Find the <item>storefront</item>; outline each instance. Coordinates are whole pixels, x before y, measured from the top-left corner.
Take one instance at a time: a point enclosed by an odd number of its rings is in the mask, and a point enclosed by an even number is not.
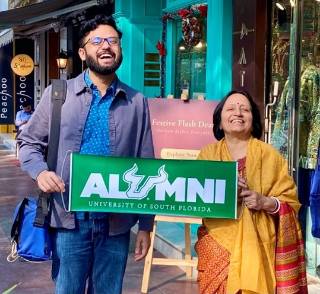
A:
[[[115,3],[115,16],[123,33],[122,45],[124,57],[123,63],[118,72],[120,78],[149,97],[219,100],[232,88],[246,89],[252,94],[265,118],[265,140],[275,146],[288,160],[290,173],[294,176],[298,186],[300,200],[303,205],[300,218],[305,231],[309,274],[316,275],[317,266],[320,273],[319,240],[312,236],[309,199],[311,183],[316,166],[320,128],[320,0],[285,0],[281,1],[239,0],[161,0],[157,1],[143,0],[129,1],[118,0]],[[72,43],[72,29],[56,27],[56,33],[51,21],[43,32],[39,21],[36,26],[28,28],[34,42],[34,62],[40,66],[35,72],[35,98],[39,97],[49,78],[58,76],[59,72],[49,72],[54,65],[47,67],[48,61],[55,62],[52,51],[67,50],[72,56],[73,68],[68,71],[70,76],[82,71],[81,64],[77,63],[76,45]],[[37,20],[35,14],[32,19]]]
[[[318,255],[320,249],[319,240],[313,236],[311,232],[315,222],[311,222],[310,211],[310,191],[312,187],[316,187],[314,172],[316,167],[320,133],[320,45],[319,41],[320,31],[320,1],[310,0],[296,1],[272,1],[271,14],[271,43],[270,58],[271,62],[270,73],[270,84],[272,90],[266,100],[270,122],[268,126],[269,135],[268,139],[288,160],[289,168],[295,179],[298,186],[299,198],[302,205],[300,212],[300,221],[306,234],[307,262],[309,274],[320,276],[320,259]],[[311,204],[311,209],[316,213],[312,214],[316,219],[320,219],[320,210]]]

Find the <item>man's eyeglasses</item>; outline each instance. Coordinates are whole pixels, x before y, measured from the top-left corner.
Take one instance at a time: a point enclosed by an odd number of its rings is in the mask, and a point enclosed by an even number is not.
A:
[[[90,42],[91,45],[97,46],[102,45],[105,40],[109,45],[110,46],[115,46],[119,45],[120,41],[121,40],[117,37],[109,37],[105,38],[99,37],[92,37],[87,40],[82,47],[83,47]]]

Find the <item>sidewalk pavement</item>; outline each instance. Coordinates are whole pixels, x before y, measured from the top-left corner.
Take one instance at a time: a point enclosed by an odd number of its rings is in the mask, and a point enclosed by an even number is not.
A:
[[[16,205],[24,197],[28,195],[36,195],[36,187],[32,180],[24,173],[20,169],[19,164],[12,152],[7,150],[5,146],[0,146],[0,293],[13,286],[17,285],[11,294],[50,294],[54,293],[54,285],[50,278],[51,262],[37,263],[33,263],[18,261],[14,263],[7,263],[6,258],[10,251],[10,244],[9,239],[13,212]],[[193,294],[198,293],[197,289],[197,285],[195,281],[187,281],[183,272],[180,268],[173,266],[152,266],[149,288],[149,293],[154,294],[171,294],[175,293],[188,294]],[[140,292],[144,262],[134,262],[132,254],[130,254],[126,271],[124,283],[123,294],[136,294]],[[159,253],[155,253],[155,256],[159,255]]]

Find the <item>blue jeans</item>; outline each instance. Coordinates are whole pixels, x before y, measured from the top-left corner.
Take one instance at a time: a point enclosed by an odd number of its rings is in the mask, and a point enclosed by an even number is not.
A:
[[[87,220],[77,220],[76,229],[73,230],[59,229],[54,230],[53,237],[53,250],[52,273],[52,278],[55,282],[56,289],[55,294],[80,294],[85,293],[86,286],[86,282],[90,277],[90,283],[89,288],[93,288],[94,294],[121,294],[122,290],[122,284],[127,260],[129,245],[130,231],[124,234],[113,236],[108,236],[108,221],[104,219],[89,219]]]

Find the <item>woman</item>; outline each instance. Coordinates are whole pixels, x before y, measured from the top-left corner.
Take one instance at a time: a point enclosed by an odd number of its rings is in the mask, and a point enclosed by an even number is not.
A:
[[[297,198],[296,187],[292,179],[288,174],[286,161],[273,147],[259,140],[262,134],[262,128],[258,108],[248,93],[237,91],[232,91],[218,104],[213,116],[214,134],[219,142],[208,145],[201,150],[198,159],[207,160],[238,161],[238,197],[240,212],[237,220],[221,219],[204,219],[203,224],[198,231],[198,240],[195,246],[198,256],[198,281],[201,294],[225,293],[229,294],[238,293],[258,293],[262,294],[279,293],[307,293],[307,288],[304,259],[303,243],[296,215],[300,205]]]

